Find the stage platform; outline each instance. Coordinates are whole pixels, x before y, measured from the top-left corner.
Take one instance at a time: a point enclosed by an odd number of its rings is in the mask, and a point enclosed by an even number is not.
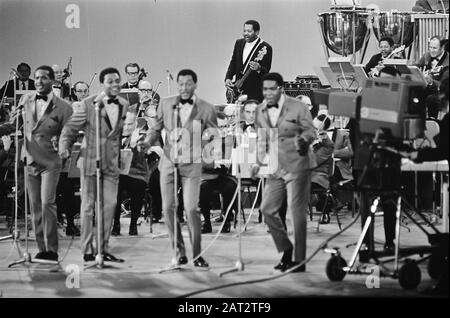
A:
[[[149,234],[149,224],[144,222],[138,227],[139,237],[128,237],[128,219],[122,219],[122,236],[110,238],[111,252],[125,259],[125,263],[109,263],[111,268],[83,270],[79,239],[61,238],[59,255],[62,260],[60,269],[54,273],[52,266],[34,264],[27,266],[6,267],[9,263],[17,258],[18,254],[11,240],[0,242],[0,297],[176,297],[199,290],[236,282],[268,278],[274,278],[273,267],[280,259],[265,223],[257,223],[257,212],[250,221],[248,230],[242,235],[242,247],[245,270],[219,277],[219,273],[233,267],[237,258],[238,246],[237,232],[234,228],[231,233],[221,234],[213,246],[204,255],[211,268],[206,271],[189,266],[181,271],[167,272],[160,274],[160,270],[169,264],[172,254],[167,237],[152,237],[158,234],[163,234],[167,231],[163,223],[153,224],[153,234]],[[325,265],[330,256],[321,250],[307,265],[306,273],[292,273],[279,278],[253,284],[238,285],[197,294],[192,297],[226,298],[231,297],[329,297],[426,297],[420,292],[433,284],[426,271],[426,262],[421,264],[422,281],[417,290],[407,291],[402,289],[397,280],[389,278],[380,278],[378,288],[367,288],[366,283],[368,276],[362,275],[347,275],[342,282],[330,282],[325,273]],[[339,230],[335,216],[332,216],[331,223],[326,225],[320,225],[320,232],[316,231],[319,214],[315,214],[313,221],[308,223],[308,256],[324,241]],[[330,243],[329,247],[340,247],[344,257],[348,261],[354,248],[344,246],[356,241],[360,231],[360,219],[350,229]],[[401,227],[401,239],[405,246],[427,244],[427,237],[416,227],[409,222],[410,232],[405,227]],[[377,248],[382,248],[384,237],[382,218],[376,220],[376,240],[380,242]],[[203,234],[201,247],[205,248],[213,238],[218,229],[219,223],[213,223],[213,234]],[[184,224],[183,233],[190,263],[192,258],[187,229]],[[340,212],[341,218],[344,226],[352,221],[351,212]],[[80,288],[68,288],[66,283],[73,284],[79,268]],[[35,242],[30,242],[30,251],[33,257],[37,251]],[[0,224],[0,236],[7,235],[3,220]]]

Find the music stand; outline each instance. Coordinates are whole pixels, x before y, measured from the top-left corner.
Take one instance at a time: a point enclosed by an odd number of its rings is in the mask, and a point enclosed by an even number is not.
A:
[[[132,89],[121,89],[119,96],[120,96],[128,101],[129,105],[133,105],[139,103],[140,99],[139,98],[138,90],[134,88],[130,88]]]
[[[322,66],[313,68],[316,74],[323,85],[329,85],[332,90],[343,90],[356,91],[362,87],[367,77],[363,66],[358,64],[353,65],[350,63],[351,57],[331,57],[328,62],[329,66]]]

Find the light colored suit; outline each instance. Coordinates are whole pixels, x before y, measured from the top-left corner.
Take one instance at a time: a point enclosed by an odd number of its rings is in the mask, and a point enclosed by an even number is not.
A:
[[[78,165],[81,173],[81,249],[83,254],[90,254],[94,253],[93,242],[94,237],[93,224],[93,220],[96,197],[96,114],[94,101],[97,96],[96,94],[85,99],[79,103],[77,112],[75,112],[62,131],[59,144],[60,152],[70,149],[76,138],[80,130],[84,130],[85,134],[80,151],[80,157],[78,161]],[[126,113],[129,105],[125,99],[118,97],[120,105],[118,105],[118,117],[116,125],[111,124],[104,106],[101,110],[100,132],[101,154],[101,166],[103,186],[103,222],[102,251],[108,252],[108,245],[117,199],[117,190],[118,186],[121,139],[122,130]]]
[[[334,157],[341,160],[336,161],[336,166],[339,170],[344,180],[353,180],[353,176],[352,172],[351,161],[354,155],[353,149],[350,141],[349,132],[339,129],[336,132],[336,138],[334,144]]]
[[[200,178],[202,171],[202,147],[201,136],[205,129],[210,128],[217,128],[217,119],[214,106],[201,99],[196,96],[192,111],[189,118],[183,127],[185,132],[178,144],[179,148],[185,148],[184,155],[181,159],[189,159],[189,162],[179,162],[178,166],[178,170],[183,191],[183,198],[184,208],[187,216],[188,226],[190,237],[193,248],[193,253],[194,259],[201,251],[201,222],[198,207],[200,184]],[[163,213],[169,232],[169,234],[173,247],[175,243],[173,235],[174,231],[174,217],[175,209],[174,186],[174,164],[172,154],[172,144],[170,140],[170,136],[176,126],[174,111],[174,107],[179,104],[179,96],[173,96],[161,100],[157,113],[157,123],[152,127],[146,140],[151,145],[158,144],[161,136],[161,130],[166,129],[166,139],[164,142],[164,154],[160,161],[160,177],[161,191],[163,206]],[[179,224],[177,220],[177,246],[180,256],[185,256],[185,248]],[[198,128],[197,132],[194,127]]]
[[[25,121],[27,158],[28,164],[28,190],[31,212],[33,216],[33,221],[37,244],[40,252],[50,251],[57,254],[58,248],[57,221],[56,205],[55,201],[56,197],[56,187],[58,183],[60,172],[62,168],[62,163],[56,151],[53,146],[59,136],[64,125],[69,119],[72,113],[72,108],[69,103],[54,95],[42,116],[38,119],[36,112],[36,92],[28,95],[24,95],[19,104],[24,105],[25,111]],[[0,135],[10,134],[15,131],[15,124],[14,120],[15,116],[12,116],[12,122],[0,125]]]
[[[261,210],[265,216],[265,220],[279,252],[285,251],[293,247],[289,239],[279,214],[283,204],[287,196],[288,209],[292,214],[295,240],[294,249],[295,261],[303,261],[306,256],[306,231],[309,197],[310,199],[311,169],[315,164],[314,157],[310,148],[306,156],[300,156],[296,149],[296,143],[299,137],[304,138],[309,144],[315,139],[315,130],[312,123],[311,115],[306,105],[297,99],[285,96],[285,101],[282,107],[276,126],[272,127],[270,123],[267,106],[264,102],[258,106],[256,113],[256,119],[255,123],[258,131],[258,148],[260,153],[267,148],[277,147],[278,155],[278,170],[272,175],[268,176],[265,187]],[[271,128],[278,128],[272,136],[268,135]],[[268,145],[260,141],[269,140]]]

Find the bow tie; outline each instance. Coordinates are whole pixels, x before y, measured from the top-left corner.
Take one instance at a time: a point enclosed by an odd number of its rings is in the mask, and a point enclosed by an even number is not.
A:
[[[48,99],[48,96],[46,95],[36,95],[36,101],[40,99],[44,100],[45,101],[49,100]]]
[[[138,88],[138,84],[132,84],[128,83],[128,85],[130,89],[133,88]]]
[[[107,101],[108,104],[112,104],[113,103],[118,105],[120,104],[117,98],[109,98]]]
[[[244,126],[243,130],[245,131],[248,127],[252,127],[254,129],[255,126],[253,122],[253,124],[249,124],[245,123]]]
[[[190,99],[185,99],[187,100],[181,99],[180,98],[180,103],[183,105],[187,103],[191,105],[193,104],[193,100],[192,98]]]
[[[61,89],[63,87],[59,86],[53,85],[53,88],[56,88]]]
[[[440,58],[438,57],[434,57],[430,60],[433,61],[440,61]]]
[[[278,104],[277,103],[272,105],[267,105],[268,110],[269,109],[273,107],[276,108],[278,108]]]

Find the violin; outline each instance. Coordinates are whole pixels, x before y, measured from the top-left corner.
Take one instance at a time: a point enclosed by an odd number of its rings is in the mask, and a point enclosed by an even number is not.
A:
[[[69,60],[67,66],[63,71],[64,73],[62,77],[62,82],[63,82],[69,77],[72,75],[72,57],[69,57]]]
[[[395,49],[388,55],[383,59],[389,59],[395,57],[400,57],[399,54],[405,50],[405,45],[403,45]],[[368,74],[372,77],[378,77],[381,69],[382,69],[383,65],[383,60],[381,61],[379,61],[378,65],[371,69],[370,73]]]

